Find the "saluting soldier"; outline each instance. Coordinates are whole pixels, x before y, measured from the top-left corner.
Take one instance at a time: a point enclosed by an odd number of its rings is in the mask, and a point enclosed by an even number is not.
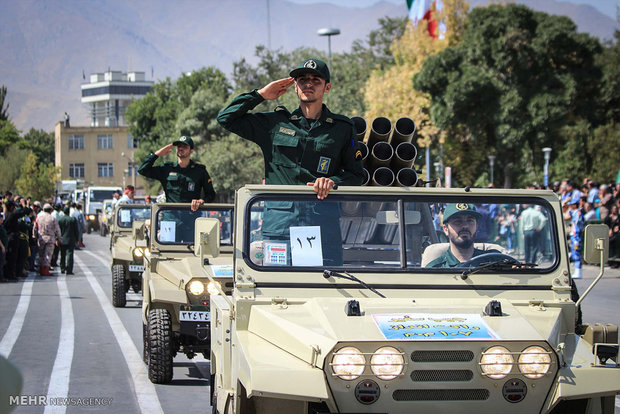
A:
[[[265,168],[265,184],[309,185],[313,187],[319,200],[323,200],[335,185],[361,185],[363,179],[362,154],[355,138],[354,124],[348,117],[332,113],[323,102],[324,97],[331,89],[329,66],[319,59],[306,59],[290,72],[289,77],[274,81],[262,88],[238,96],[218,114],[218,121],[224,128],[259,145],[263,152]],[[337,243],[341,238],[337,211],[327,203],[318,203],[312,207],[305,203],[305,208],[299,203],[282,203],[272,202],[267,204],[263,219],[262,235],[267,239],[289,238],[288,228],[293,225],[321,224],[322,239]],[[284,94],[293,85],[300,102],[298,108],[291,113],[283,106],[277,106],[273,112],[247,113],[265,100],[275,100]],[[331,256],[324,264],[339,264],[341,257],[340,246],[330,249],[323,246],[324,257]],[[316,213],[316,217],[308,217],[311,213]]]
[[[173,142],[148,155],[146,159],[137,171],[142,175],[160,181],[164,190],[167,202],[191,202],[191,211],[196,211],[204,202],[212,202],[215,198],[215,193],[210,176],[205,166],[189,159],[194,150],[194,143],[191,137],[183,136]],[[177,162],[166,162],[161,166],[154,166],[155,161],[160,157],[164,157],[172,152],[174,145],[177,150]]]

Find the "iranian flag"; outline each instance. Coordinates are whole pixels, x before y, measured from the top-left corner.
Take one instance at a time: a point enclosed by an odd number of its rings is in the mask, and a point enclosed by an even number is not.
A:
[[[441,0],[407,0],[407,4],[409,11],[409,17],[415,26],[422,20],[427,20],[428,24],[428,29],[429,35],[433,38],[438,38],[438,25],[433,15],[435,11],[442,7]]]

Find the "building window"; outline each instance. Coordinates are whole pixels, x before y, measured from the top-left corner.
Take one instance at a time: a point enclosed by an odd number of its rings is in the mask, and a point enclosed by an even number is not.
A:
[[[133,139],[135,138],[131,135],[133,134],[128,134],[128,148],[132,149],[139,148],[139,139]]]
[[[85,168],[84,163],[70,163],[69,166],[69,176],[72,178],[84,178],[85,174]]]
[[[113,136],[110,134],[101,134],[103,135],[98,135],[98,149],[109,149],[113,148]]]
[[[69,135],[68,139],[69,149],[70,150],[80,150],[84,149],[84,136],[82,135]]]
[[[98,177],[112,177],[114,176],[113,167],[113,163],[98,163]]]
[[[137,176],[138,176],[137,170],[136,163],[128,162],[128,167],[127,172],[128,170],[128,176],[131,177],[132,175]]]

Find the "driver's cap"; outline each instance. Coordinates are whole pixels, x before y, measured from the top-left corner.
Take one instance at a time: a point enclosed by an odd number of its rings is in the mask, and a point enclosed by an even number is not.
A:
[[[452,217],[459,214],[468,214],[473,216],[477,221],[481,217],[481,213],[477,212],[475,207],[473,204],[463,203],[452,203],[447,205],[444,212],[443,221],[445,223]]]
[[[174,145],[182,144],[186,144],[190,146],[191,149],[194,149],[194,143],[191,137],[189,136],[181,136],[181,137],[174,141],[173,144]]]

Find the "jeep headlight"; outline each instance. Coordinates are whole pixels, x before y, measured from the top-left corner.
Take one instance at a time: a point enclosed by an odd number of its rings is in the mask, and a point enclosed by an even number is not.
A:
[[[354,347],[344,347],[337,351],[332,358],[332,368],[334,375],[344,380],[355,380],[363,373],[366,361],[360,350]]]
[[[219,282],[215,281],[210,281],[207,286],[207,291],[209,294],[210,295],[218,295],[221,289],[221,285]]]
[[[480,361],[481,371],[490,378],[495,379],[501,379],[507,376],[510,372],[514,363],[514,359],[511,353],[504,346],[494,346],[484,351]]]
[[[192,295],[199,296],[203,294],[205,290],[205,286],[204,285],[201,281],[197,280],[191,280],[188,286],[188,290]]]
[[[381,347],[372,355],[370,363],[372,372],[380,379],[385,380],[391,380],[399,376],[403,372],[404,366],[404,359],[402,353],[393,347]]]
[[[143,257],[144,253],[143,249],[141,247],[137,247],[133,249],[133,254],[135,258],[139,258]]]
[[[518,366],[522,374],[528,378],[535,379],[540,378],[548,372],[551,364],[551,358],[548,351],[539,346],[530,346],[522,352],[518,359]]]

